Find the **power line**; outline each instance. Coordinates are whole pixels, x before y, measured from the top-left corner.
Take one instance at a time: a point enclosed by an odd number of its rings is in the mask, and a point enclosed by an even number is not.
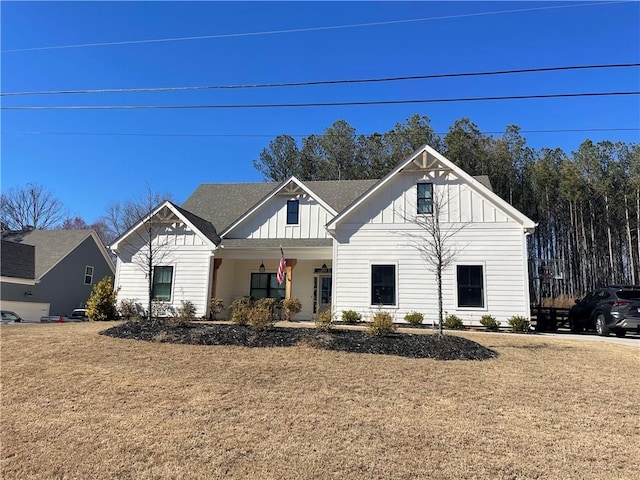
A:
[[[78,106],[1,106],[0,110],[140,110],[163,109],[169,110],[184,109],[245,109],[278,108],[325,107],[350,106],[390,105],[409,104],[442,103],[485,101],[562,98],[585,97],[620,96],[639,95],[640,91],[619,91],[617,92],[590,92],[553,94],[525,95],[447,98],[435,99],[424,99],[365,101],[305,103],[257,104],[241,104],[181,105],[96,105],[88,106],[84,105]]]
[[[205,134],[156,133],[108,132],[48,132],[32,131],[10,132],[0,132],[3,135],[59,135],[64,136],[68,135],[81,136],[128,136],[151,137],[200,137],[204,138],[215,137],[241,137],[245,138],[252,137],[276,137],[282,134],[250,133],[245,134],[241,133],[217,134],[213,133]],[[531,130],[519,130],[519,133],[535,134],[540,133],[571,133],[594,132],[635,131],[640,131],[640,127],[632,128],[595,128],[573,129],[553,129]],[[304,138],[313,135],[317,137],[328,137],[332,134],[311,134],[287,134],[288,136],[298,138]],[[503,134],[504,130],[500,131],[481,131],[482,134]],[[388,132],[384,132],[385,135],[402,135],[402,133]],[[433,132],[437,135],[445,135],[449,132]],[[360,135],[370,136],[379,132]]]
[[[146,92],[182,91],[216,89],[240,89],[311,86],[349,84],[372,83],[443,78],[469,77],[497,75],[576,70],[637,67],[640,63],[622,63],[620,64],[604,64],[569,66],[548,67],[472,72],[467,72],[421,75],[388,77],[363,79],[349,79],[316,81],[229,85],[218,85],[167,87],[135,88],[88,89],[72,90],[14,92],[0,93],[1,96],[51,95],[68,94],[82,94]]]
[[[473,13],[410,19],[341,25],[303,28],[280,30],[237,33],[183,37],[175,37],[155,39],[77,44],[24,48],[4,50],[0,52],[7,53],[60,49],[137,44],[213,39],[254,36],[282,34],[344,29],[412,23],[437,20],[463,18],[513,13],[569,8],[626,3],[634,3],[627,1],[615,1],[569,5],[558,5],[520,9]]]

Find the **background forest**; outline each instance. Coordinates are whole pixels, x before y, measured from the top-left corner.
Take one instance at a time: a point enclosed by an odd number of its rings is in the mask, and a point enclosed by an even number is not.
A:
[[[323,134],[304,137],[300,144],[290,135],[280,135],[273,139],[254,162],[254,166],[268,181],[281,181],[293,175],[302,180],[370,179],[381,178],[421,145],[429,144],[471,175],[487,175],[495,192],[539,224],[528,244],[530,265],[532,300],[537,301],[539,297],[578,296],[595,287],[617,283],[637,283],[640,273],[640,144],[604,141],[595,143],[587,139],[572,153],[556,148],[533,149],[527,146],[518,126],[508,126],[500,137],[486,136],[467,118],[458,119],[443,138],[435,133],[427,116],[414,115],[388,132],[360,135],[343,119],[326,128]]]

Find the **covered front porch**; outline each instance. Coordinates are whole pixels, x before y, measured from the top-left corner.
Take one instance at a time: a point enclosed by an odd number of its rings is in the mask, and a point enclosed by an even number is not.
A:
[[[223,247],[218,249],[212,261],[212,271],[211,298],[222,298],[226,309],[218,316],[225,319],[228,315],[227,308],[236,297],[250,296],[256,298],[268,297],[281,299],[286,298],[298,298],[303,306],[301,312],[295,316],[295,320],[314,320],[317,313],[330,308],[332,297],[332,248],[330,240],[306,240],[307,245],[300,245],[301,241],[297,239],[295,247],[285,241],[269,241],[229,239],[222,242]],[[286,279],[280,284],[276,281],[281,256],[281,244],[286,262]]]

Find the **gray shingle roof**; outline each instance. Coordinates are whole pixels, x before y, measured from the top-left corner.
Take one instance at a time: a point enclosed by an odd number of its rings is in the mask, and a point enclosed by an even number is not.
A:
[[[73,250],[78,245],[88,237],[89,237],[94,230],[90,229],[83,229],[79,230],[35,230],[24,232],[9,232],[3,233],[3,240],[6,240],[27,245],[31,245],[35,247],[35,278],[39,278]]]
[[[201,184],[183,204],[181,212],[187,215],[191,212],[195,217],[209,225],[201,228],[209,228],[209,232],[219,240],[218,233],[225,230],[283,183],[272,182],[254,183]],[[370,180],[313,181],[301,182],[306,186],[316,195],[339,213],[347,207],[376,184],[380,180],[372,179]],[[488,176],[483,175],[473,177],[492,190]],[[194,221],[194,226],[202,227]]]
[[[23,244],[5,240],[3,239],[1,243],[0,262],[0,276],[27,279],[35,280],[35,247],[31,245]]]
[[[491,191],[493,192],[493,189],[488,175],[480,175],[472,177],[475,179],[485,186],[486,187]]]
[[[201,232],[208,238],[217,245],[220,243],[220,238],[214,226],[208,221],[194,214],[193,213],[170,202],[172,205],[174,207],[182,214]]]
[[[182,208],[210,222],[217,231],[223,231],[263,199],[279,187],[282,183],[268,182],[260,183],[201,184],[183,204]],[[303,182],[312,192],[338,212],[342,210],[375,184],[378,180],[347,180],[343,181],[315,181]]]

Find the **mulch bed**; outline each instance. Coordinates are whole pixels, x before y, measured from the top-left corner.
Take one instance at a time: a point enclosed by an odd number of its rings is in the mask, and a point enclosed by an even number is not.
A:
[[[322,332],[313,328],[298,328],[276,327],[261,331],[257,331],[245,326],[232,324],[190,324],[180,327],[171,327],[166,321],[152,321],[126,322],[103,331],[101,334],[117,338],[184,344],[205,345],[224,345],[254,347],[279,347],[306,346],[320,349],[356,353],[380,354],[416,358],[427,358],[441,360],[484,360],[497,357],[497,353],[475,342],[462,337],[449,335],[394,333],[390,335],[377,337],[363,331],[334,329],[328,332]]]

